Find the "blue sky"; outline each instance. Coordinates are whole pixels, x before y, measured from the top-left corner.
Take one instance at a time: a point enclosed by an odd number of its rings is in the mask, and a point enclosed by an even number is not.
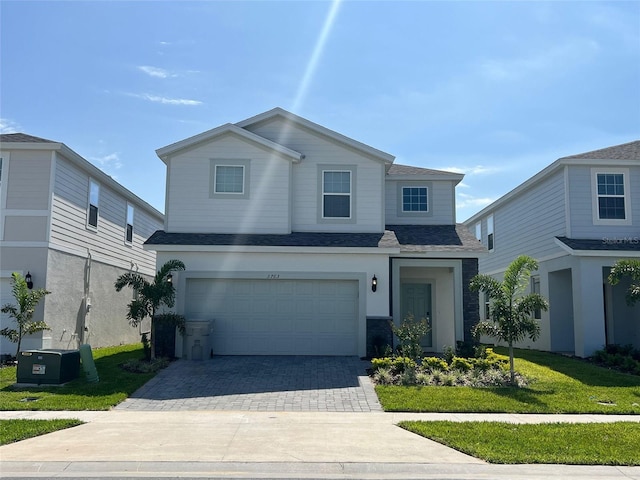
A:
[[[396,163],[458,171],[467,175],[457,190],[457,221],[462,221],[560,157],[640,139],[640,1],[470,2],[418,1],[277,2],[273,1],[195,2],[55,1],[0,1],[1,42],[0,127],[3,133],[21,132],[63,142],[158,209],[164,211],[165,169],[154,150],[228,122],[237,122],[277,106],[396,156]]]

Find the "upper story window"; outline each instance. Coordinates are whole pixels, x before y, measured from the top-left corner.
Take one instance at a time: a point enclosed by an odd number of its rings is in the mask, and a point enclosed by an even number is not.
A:
[[[611,169],[592,169],[593,224],[618,225],[631,225],[629,170],[624,168],[613,168]]]
[[[211,166],[210,191],[210,198],[242,199],[249,198],[249,176],[250,160],[226,159],[211,159]]]
[[[215,193],[225,193],[240,194],[244,193],[244,166],[215,165]]]
[[[133,242],[134,208],[131,204],[127,204],[126,220],[125,237],[125,242],[129,244]]]
[[[322,218],[351,218],[351,206],[352,184],[351,171],[334,171],[322,171]]]
[[[427,187],[402,187],[402,212],[428,212],[428,202]]]
[[[3,159],[4,158],[0,157],[0,187],[2,184],[2,171]]]
[[[475,236],[478,241],[481,241],[482,239],[482,235],[481,222],[477,222],[475,225]]]
[[[89,185],[89,193],[87,219],[87,225],[96,229],[98,225],[99,210],[99,206],[100,184],[90,178]]]
[[[489,251],[493,251],[494,249],[494,220],[493,215],[490,215],[487,219],[487,247]]]

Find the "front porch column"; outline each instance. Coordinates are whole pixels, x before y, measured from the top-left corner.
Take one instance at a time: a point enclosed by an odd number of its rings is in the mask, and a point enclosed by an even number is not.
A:
[[[593,260],[582,258],[577,261],[575,266],[572,270],[574,317],[575,354],[580,357],[590,357],[595,351],[605,347],[605,331],[602,265],[598,262]]]

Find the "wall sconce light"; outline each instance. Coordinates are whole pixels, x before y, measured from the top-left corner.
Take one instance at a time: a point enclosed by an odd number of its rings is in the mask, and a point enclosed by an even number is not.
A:
[[[377,278],[374,273],[374,275],[371,281],[371,286],[372,292],[376,292],[377,288]]]
[[[30,273],[31,272],[27,272],[25,279],[28,289],[32,289],[33,288],[33,284],[32,277]]]
[[[167,282],[171,284],[173,279],[173,276],[170,272],[167,276]]]

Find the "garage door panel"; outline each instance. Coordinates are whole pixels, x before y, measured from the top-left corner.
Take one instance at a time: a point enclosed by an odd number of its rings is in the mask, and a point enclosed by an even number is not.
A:
[[[188,279],[185,312],[187,319],[215,319],[211,340],[215,354],[263,355],[357,355],[358,309],[358,281],[304,280],[211,279]]]

